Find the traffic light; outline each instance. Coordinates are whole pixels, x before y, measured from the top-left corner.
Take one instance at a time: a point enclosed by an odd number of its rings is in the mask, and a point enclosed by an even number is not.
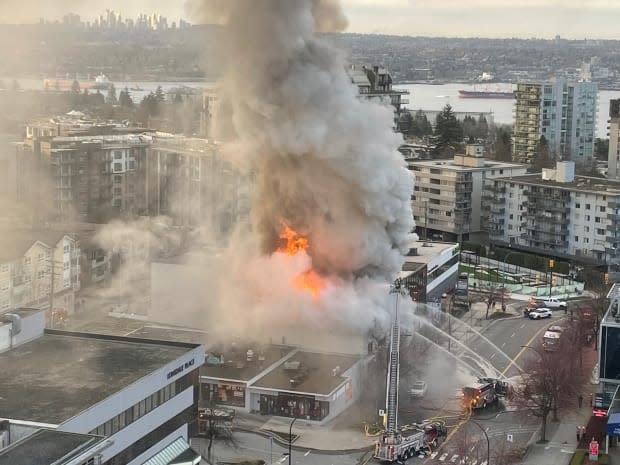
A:
[[[554,259],[550,259],[549,262],[549,267],[552,268],[554,267],[555,261]]]
[[[605,284],[608,284],[609,282],[609,273],[605,272],[607,273],[604,273],[604,280]]]

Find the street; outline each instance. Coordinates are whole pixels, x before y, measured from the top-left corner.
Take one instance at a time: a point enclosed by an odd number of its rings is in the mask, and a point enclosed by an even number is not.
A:
[[[503,399],[483,410],[475,411],[469,420],[464,422],[462,408],[455,392],[460,388],[452,386],[447,390],[429,379],[429,392],[422,398],[412,398],[402,391],[399,413],[399,424],[419,422],[427,418],[438,417],[444,420],[451,431],[457,431],[430,457],[409,459],[408,463],[433,465],[458,463],[466,456],[470,459],[469,464],[485,465],[487,449],[485,433],[488,437],[491,459],[503,451],[523,448],[538,429],[539,419],[516,412],[508,400]],[[458,339],[465,344],[476,354],[483,358],[498,372],[509,378],[517,376],[527,360],[537,356],[535,352],[522,346],[540,347],[542,335],[547,327],[565,317],[564,312],[557,311],[550,319],[539,320],[517,317],[497,320],[483,328],[480,335],[462,326]],[[232,441],[215,440],[212,451],[212,463],[240,457],[250,457],[263,460],[267,463],[288,463],[288,449],[261,435],[235,430]],[[291,463],[301,465],[353,465],[368,462],[369,455],[361,453],[347,454],[327,454],[293,449]],[[431,365],[450,362],[452,366],[440,368],[453,373],[444,373],[444,378],[453,381],[454,371],[467,370],[458,366],[453,357],[447,357],[445,350],[434,347]],[[206,441],[200,437],[191,440],[198,451],[207,456]],[[461,355],[463,347],[450,349],[455,354]]]

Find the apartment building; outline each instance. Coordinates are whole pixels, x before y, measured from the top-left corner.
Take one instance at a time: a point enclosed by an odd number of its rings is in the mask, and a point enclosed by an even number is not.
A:
[[[611,99],[609,107],[609,121],[608,132],[609,138],[608,161],[607,179],[620,180],[620,99]]]
[[[49,231],[4,231],[2,253],[0,257],[0,314],[18,307],[40,308],[46,310],[49,325],[60,322],[75,311],[75,294],[80,288],[80,251],[78,242],[72,237],[64,233]]]
[[[221,230],[227,230],[231,228],[236,218],[250,208],[242,193],[243,177],[232,165],[220,156],[219,146],[205,139],[189,138],[179,136],[159,137],[155,138],[148,152],[146,179],[147,177],[148,213],[153,216],[165,215],[173,218],[176,225],[185,226],[192,226],[208,222]]]
[[[574,162],[557,162],[556,169],[546,169],[541,173],[505,178],[494,179],[488,188],[488,230],[491,243],[562,258],[601,264],[615,268],[620,262],[618,247],[620,243],[620,181],[574,175]]]
[[[33,222],[40,223],[53,221],[66,222],[75,221],[93,223],[103,223],[115,218],[134,218],[140,216],[168,216],[178,226],[191,226],[203,223],[207,220],[228,230],[241,211],[247,208],[240,199],[242,176],[220,156],[219,146],[212,141],[152,132],[134,133],[130,127],[127,134],[119,134],[119,128],[102,129],[98,124],[80,129],[80,135],[56,135],[69,129],[56,129],[40,124],[28,130],[29,137],[17,148],[17,200],[30,205],[34,211]]]
[[[518,83],[516,92],[515,119],[513,138],[513,161],[530,164],[536,153],[537,146],[542,136],[548,141],[552,156],[557,160],[572,160],[578,163],[590,161],[594,154],[594,146],[598,91],[596,83],[588,82],[569,82],[560,78],[554,82]]]
[[[481,216],[482,210],[482,193],[485,180],[500,177],[520,176],[526,173],[527,166],[519,164],[491,161],[484,158],[482,145],[471,144],[466,147],[466,153],[456,156],[451,160],[437,160],[413,161],[409,163],[409,169],[413,171],[415,178],[414,194],[412,198],[412,206],[418,234],[422,238],[438,237],[445,241],[458,242],[469,240],[472,235],[482,232]]]

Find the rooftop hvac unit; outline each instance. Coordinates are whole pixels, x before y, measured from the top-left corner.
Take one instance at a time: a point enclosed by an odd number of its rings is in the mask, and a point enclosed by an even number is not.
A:
[[[7,322],[12,324],[12,332],[13,336],[17,335],[17,334],[21,333],[21,318],[19,315],[12,313],[7,313],[3,315],[3,321]]]

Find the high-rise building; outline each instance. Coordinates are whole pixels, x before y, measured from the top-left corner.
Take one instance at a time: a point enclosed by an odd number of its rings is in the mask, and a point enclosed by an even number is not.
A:
[[[608,129],[609,137],[608,162],[608,168],[607,177],[610,179],[620,180],[620,99],[610,99],[609,114],[609,125]]]
[[[513,155],[514,162],[531,163],[535,156],[538,143],[543,136],[548,142],[552,157],[557,160],[572,160],[579,164],[592,160],[594,153],[594,146],[598,91],[596,83],[588,82],[579,82],[573,83],[559,78],[556,82],[533,83],[519,83],[516,90],[515,119],[513,139],[514,146]]]

